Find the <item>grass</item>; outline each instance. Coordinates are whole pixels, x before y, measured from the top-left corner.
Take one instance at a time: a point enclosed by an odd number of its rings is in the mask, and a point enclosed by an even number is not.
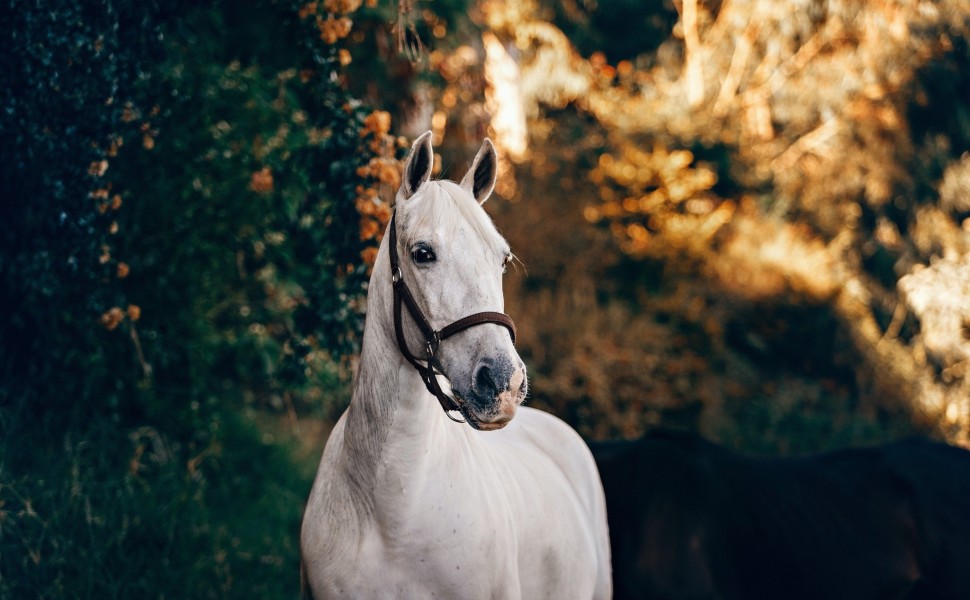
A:
[[[210,445],[194,456],[150,427],[126,432],[99,420],[82,429],[53,434],[28,426],[8,433],[2,447],[0,479],[0,598],[296,598],[299,592],[298,539],[303,507],[325,439],[326,427],[309,419],[293,425],[284,419],[254,411],[220,414]]]

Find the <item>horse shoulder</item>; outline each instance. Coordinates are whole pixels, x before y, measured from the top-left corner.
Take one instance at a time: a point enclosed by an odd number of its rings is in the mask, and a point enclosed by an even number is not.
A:
[[[563,421],[551,414],[527,407],[522,407],[510,427],[509,433],[520,436],[523,442],[529,444],[554,465],[565,480],[568,492],[558,496],[558,505],[565,506],[564,499],[572,496],[577,514],[566,520],[580,532],[581,539],[585,539],[596,565],[596,571],[592,582],[594,598],[611,598],[610,550],[605,497],[597,468],[589,449],[578,433]],[[579,552],[579,547],[573,547],[572,552]]]
[[[591,453],[586,444],[576,431],[557,417],[549,413],[528,407],[522,407],[513,422],[520,428],[523,436],[546,456],[551,459],[565,476],[573,489],[580,491],[588,508],[596,504],[602,496],[602,487],[597,469]]]

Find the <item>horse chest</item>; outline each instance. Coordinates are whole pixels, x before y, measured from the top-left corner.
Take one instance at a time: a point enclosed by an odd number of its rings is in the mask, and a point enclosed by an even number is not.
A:
[[[342,547],[360,548],[357,553],[339,552],[330,558],[328,584],[335,590],[354,590],[357,597],[378,597],[391,593],[400,597],[536,598],[545,597],[570,598],[577,590],[570,577],[588,570],[597,558],[589,551],[592,541],[584,538],[574,524],[582,515],[563,510],[562,498],[546,492],[559,486],[538,485],[532,474],[498,462],[491,474],[489,468],[464,478],[456,475],[470,470],[453,469],[438,472],[451,475],[421,479],[385,479],[375,499],[375,511]]]
[[[482,529],[474,519],[456,512],[436,511],[432,508],[427,512],[438,519],[416,518],[409,522],[398,523],[393,530],[389,530],[387,523],[373,522],[361,530],[356,552],[333,557],[328,569],[334,576],[324,584],[334,590],[334,597],[342,596],[339,590],[352,590],[351,597],[393,597],[456,598],[519,598],[517,581],[509,575],[515,571],[515,552],[502,551],[507,538],[496,531]]]

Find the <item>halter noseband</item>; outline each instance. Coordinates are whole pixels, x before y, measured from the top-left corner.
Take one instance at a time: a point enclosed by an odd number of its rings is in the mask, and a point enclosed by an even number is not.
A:
[[[392,216],[389,228],[390,262],[392,277],[395,334],[400,351],[407,361],[416,369],[429,392],[436,397],[445,413],[451,420],[462,423],[465,422],[452,416],[449,411],[460,411],[459,405],[455,398],[444,393],[437,381],[436,374],[445,374],[436,355],[440,342],[470,327],[491,323],[501,325],[509,331],[513,344],[516,337],[516,328],[511,318],[502,313],[487,311],[473,314],[460,319],[436,331],[420,309],[403,278],[403,274],[398,260],[395,212]],[[403,331],[402,304],[406,307],[425,339],[425,364],[409,350]]]

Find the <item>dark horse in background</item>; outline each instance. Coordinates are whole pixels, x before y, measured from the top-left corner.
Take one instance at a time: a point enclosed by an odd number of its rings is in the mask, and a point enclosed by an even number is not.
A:
[[[805,457],[763,458],[740,455],[690,434],[657,431],[638,440],[591,443],[606,493],[616,599],[719,600],[970,600],[970,452],[934,441],[914,439],[871,448],[853,449]]]

